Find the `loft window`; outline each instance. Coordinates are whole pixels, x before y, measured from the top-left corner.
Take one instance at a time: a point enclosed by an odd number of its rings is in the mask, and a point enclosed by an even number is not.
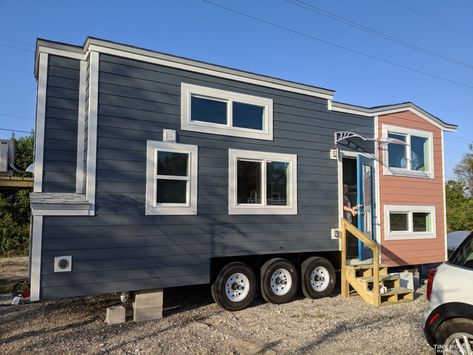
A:
[[[147,141],[147,171],[146,194],[146,215],[188,215],[197,213],[197,158],[198,150],[197,146],[155,141]]]
[[[200,86],[183,83],[181,87],[181,129],[206,133],[241,137],[248,138],[269,140],[273,140],[273,118],[272,107],[273,103],[271,99]]]
[[[435,207],[431,206],[393,206],[387,205],[385,207],[386,229],[386,239],[410,239],[435,238]]]
[[[297,214],[297,155],[271,153],[229,149],[229,214]]]
[[[406,144],[392,143],[388,144],[384,154],[384,158],[387,163],[387,167],[384,171],[385,174],[394,175],[402,175],[420,177],[428,177],[433,178],[433,136],[432,132],[421,131],[399,127],[383,126],[384,137],[398,140]]]

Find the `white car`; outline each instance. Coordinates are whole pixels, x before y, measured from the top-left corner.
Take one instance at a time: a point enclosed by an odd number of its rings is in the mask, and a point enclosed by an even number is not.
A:
[[[433,346],[437,353],[452,354],[464,354],[473,355],[473,231],[454,252],[450,257],[448,261],[442,264],[436,269],[430,270],[427,286],[427,298],[429,302],[429,306],[424,313],[422,319],[422,324],[427,341]]]

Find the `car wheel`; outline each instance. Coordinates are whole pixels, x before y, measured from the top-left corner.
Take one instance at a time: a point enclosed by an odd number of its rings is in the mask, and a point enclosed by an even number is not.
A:
[[[257,284],[255,274],[252,268],[246,264],[241,262],[232,262],[223,268],[211,286],[211,293],[215,302],[222,307],[230,311],[235,311],[243,309],[249,306],[255,297]]]
[[[332,264],[326,259],[322,257],[310,257],[303,262],[301,266],[302,291],[305,297],[315,299],[329,296],[333,291],[335,285],[336,277],[335,270]]]
[[[297,291],[298,277],[297,271],[294,265],[287,260],[280,258],[274,258],[267,261],[261,268],[261,276],[260,280],[261,284],[261,293],[263,298],[268,302],[276,304],[280,304],[288,302],[293,299]]]
[[[437,328],[436,337],[437,340],[435,346],[437,351],[441,351],[445,354],[473,354],[473,320],[461,318],[454,318],[444,322]]]

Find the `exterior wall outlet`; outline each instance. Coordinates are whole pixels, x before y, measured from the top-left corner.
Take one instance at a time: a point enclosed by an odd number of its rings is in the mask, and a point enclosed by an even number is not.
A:
[[[72,271],[72,256],[59,256],[54,258],[54,272],[68,272]]]
[[[334,148],[335,149],[330,149],[330,159],[335,160],[339,159],[338,158],[338,149]]]
[[[167,129],[163,129],[163,142],[176,142],[176,131],[174,130]]]
[[[331,229],[331,238],[334,239],[340,239],[341,237],[341,233],[340,229],[336,228],[337,229]]]

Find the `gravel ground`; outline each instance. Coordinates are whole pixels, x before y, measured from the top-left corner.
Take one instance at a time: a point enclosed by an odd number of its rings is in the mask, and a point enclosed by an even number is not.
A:
[[[124,324],[108,326],[104,323],[105,307],[117,303],[118,296],[87,297],[13,306],[0,306],[0,354],[15,354],[27,352],[46,353],[134,353],[147,354],[162,353],[183,354],[221,353],[242,354],[272,353],[375,354],[433,354],[432,350],[425,341],[419,321],[422,310],[427,306],[423,288],[419,292],[419,297],[412,303],[387,306],[377,309],[368,305],[356,296],[346,300],[339,295],[318,300],[300,298],[290,303],[282,305],[272,305],[256,300],[253,306],[245,310],[233,313],[221,309],[212,302],[208,288],[200,286],[165,290],[165,319],[139,323],[130,321]]]

